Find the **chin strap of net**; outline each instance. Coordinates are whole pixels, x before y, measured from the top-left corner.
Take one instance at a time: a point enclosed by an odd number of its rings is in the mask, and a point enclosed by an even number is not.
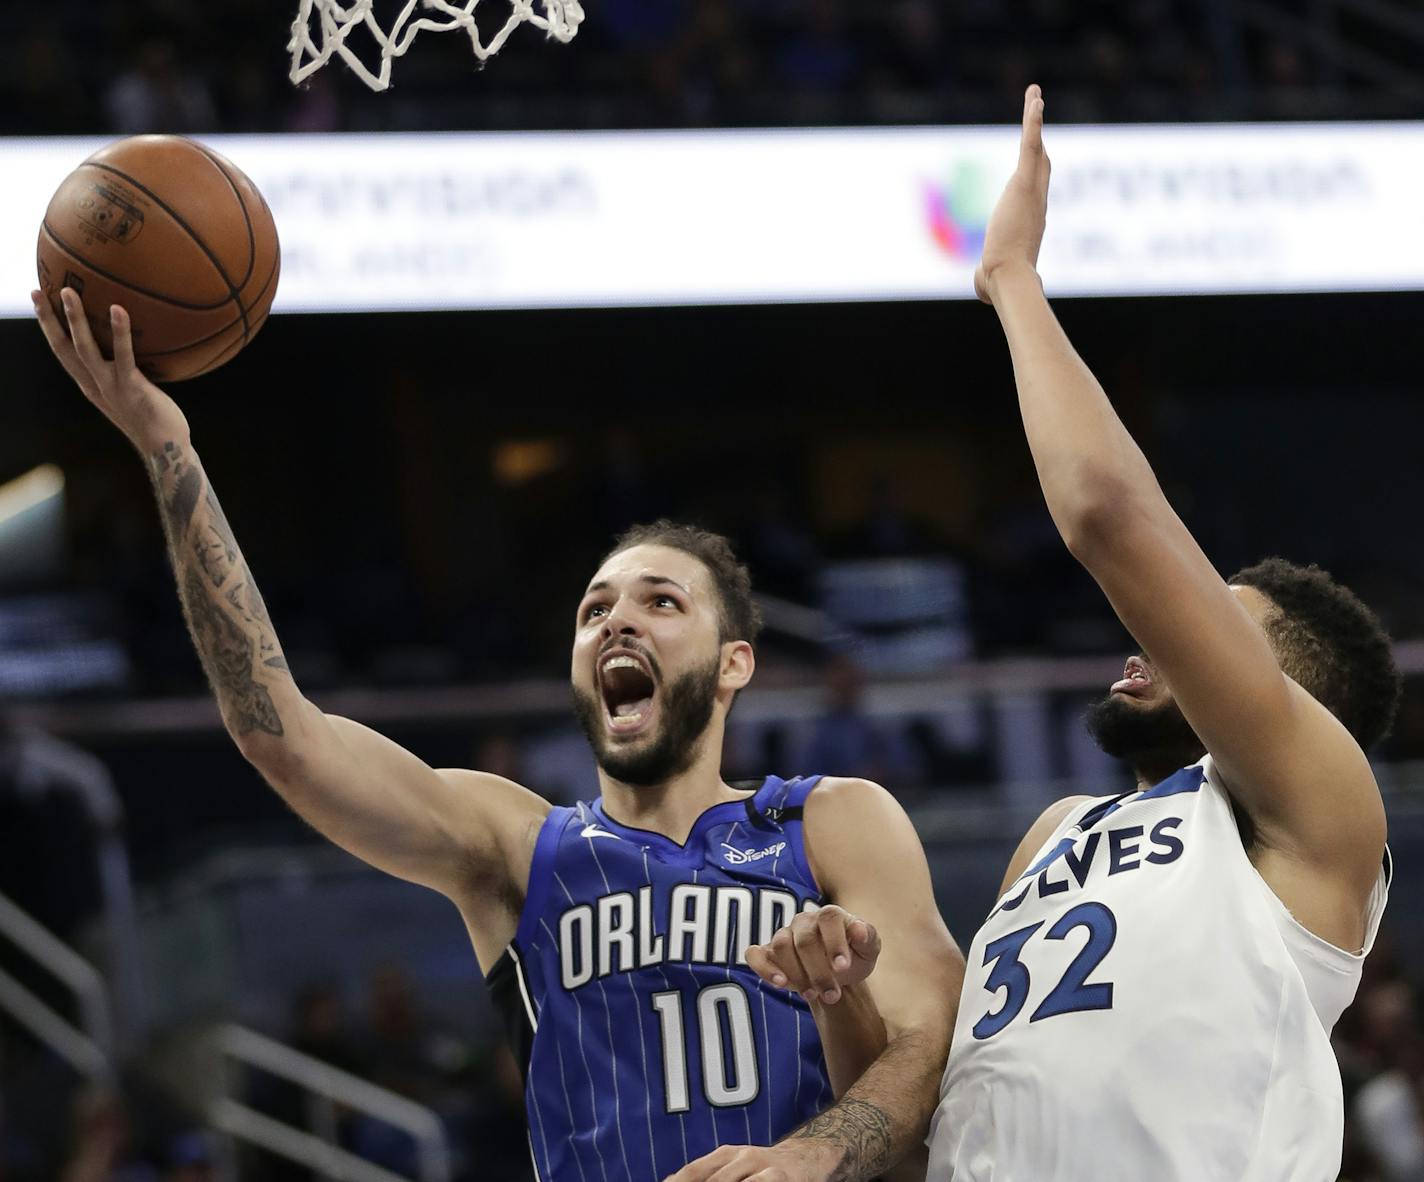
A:
[[[475,22],[475,10],[480,0],[405,0],[390,29],[383,29],[372,10],[375,0],[301,0],[287,48],[291,55],[290,80],[295,84],[303,82],[337,54],[374,91],[388,88],[393,58],[404,55],[420,31],[445,32],[464,30],[470,39],[475,56],[482,62],[499,51],[514,30],[526,22],[545,31],[548,36],[566,44],[574,37],[585,15],[578,0],[539,0],[544,14],[535,12],[535,0],[509,0],[512,11],[502,27],[485,43]],[[380,47],[380,66],[374,73],[346,44],[347,35],[363,25]],[[313,15],[320,42],[313,39]],[[429,14],[416,17],[417,8]]]

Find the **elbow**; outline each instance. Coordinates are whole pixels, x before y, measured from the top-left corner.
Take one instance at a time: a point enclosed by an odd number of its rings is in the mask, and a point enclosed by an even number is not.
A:
[[[289,743],[284,742],[284,737],[261,731],[250,731],[228,724],[229,733],[243,758],[270,782],[291,778],[296,757]]]
[[[244,759],[272,784],[290,782],[299,778],[320,739],[322,725],[331,730],[324,714],[304,698],[293,704],[283,703],[281,707],[264,711],[260,717],[245,716],[238,720],[226,714],[224,720],[230,735]]]
[[[1123,537],[1146,516],[1150,502],[1144,495],[1144,489],[1114,473],[1090,472],[1082,474],[1074,481],[1073,494],[1062,505],[1054,508],[1054,518],[1065,544],[1070,552],[1080,563],[1091,568],[1097,557],[1110,547],[1120,546]],[[1161,499],[1154,482],[1151,491]]]

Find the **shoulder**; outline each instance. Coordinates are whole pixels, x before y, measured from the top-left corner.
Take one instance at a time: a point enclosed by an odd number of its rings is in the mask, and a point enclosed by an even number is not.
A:
[[[1020,877],[1028,867],[1035,853],[1075,810],[1084,804],[1099,798],[1083,795],[1076,795],[1059,799],[1045,809],[1029,828],[1017,846],[1006,871],[1000,893]]]
[[[849,777],[823,777],[806,799],[803,825],[806,851],[814,876],[828,897],[834,897],[838,881],[862,866],[883,868],[896,859],[913,853],[922,858],[920,839],[904,809],[889,791],[873,781]]]
[[[1101,798],[1085,795],[1076,795],[1061,798],[1049,805],[1037,818],[1026,834],[1026,839],[1038,835],[1041,841],[1046,839],[1073,812],[1082,805]]]
[[[883,813],[905,815],[902,807],[889,791],[877,783],[862,778],[823,776],[805,800],[805,823],[816,830],[845,828],[868,816]]]

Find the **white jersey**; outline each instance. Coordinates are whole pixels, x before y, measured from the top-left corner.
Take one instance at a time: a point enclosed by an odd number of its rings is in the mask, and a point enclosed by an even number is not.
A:
[[[972,943],[951,1051],[929,1137],[931,1182],[1329,1182],[1338,1174],[1344,1126],[1341,1082],[1328,1034],[1354,994],[1388,894],[1387,862],[1370,901],[1364,950],[1345,953],[1301,927],[1258,874],[1245,852],[1228,797],[1209,756],[1145,791],[1094,800],[1075,808],[1036,854],[1030,868],[1001,898]]]

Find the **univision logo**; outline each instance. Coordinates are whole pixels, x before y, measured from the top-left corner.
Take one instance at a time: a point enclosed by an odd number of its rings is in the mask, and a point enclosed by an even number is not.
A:
[[[992,194],[988,184],[987,170],[976,162],[960,160],[950,169],[946,180],[938,182],[926,182],[923,186],[925,206],[930,231],[942,250],[958,261],[976,262],[982,253],[988,218],[992,208]]]

